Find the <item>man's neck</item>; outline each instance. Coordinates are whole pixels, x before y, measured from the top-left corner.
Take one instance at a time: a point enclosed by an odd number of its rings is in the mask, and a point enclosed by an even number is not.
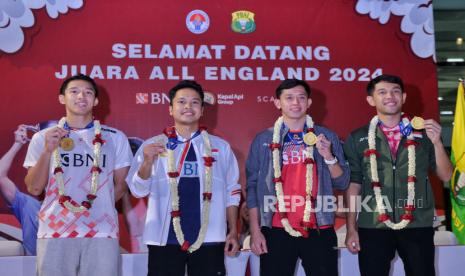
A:
[[[80,129],[81,128],[85,128],[92,120],[92,114],[90,114],[86,115],[79,116],[73,115],[67,115],[66,117],[66,121],[69,127]]]
[[[291,130],[303,130],[306,120],[306,116],[304,116],[304,117],[296,119],[283,117],[284,124]]]
[[[189,125],[175,123],[175,126],[176,130],[179,134],[181,136],[185,139],[187,139],[191,138],[192,133],[196,132],[199,128],[199,127],[198,123]]]
[[[401,119],[401,113],[397,113],[399,114],[390,115],[382,114],[378,114],[378,117],[381,122],[386,126],[390,128],[394,127],[398,125]]]

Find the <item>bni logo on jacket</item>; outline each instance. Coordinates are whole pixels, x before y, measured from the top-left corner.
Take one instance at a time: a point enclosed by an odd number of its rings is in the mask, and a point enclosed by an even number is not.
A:
[[[249,11],[241,10],[243,11],[237,11],[232,13],[232,19],[231,28],[234,32],[239,33],[244,33],[242,34],[254,32],[256,28],[256,25],[254,19],[255,14]]]
[[[201,34],[205,32],[206,32],[209,27],[210,21],[208,15],[204,11],[200,10],[192,10],[186,17],[186,26],[188,30],[195,34]]]

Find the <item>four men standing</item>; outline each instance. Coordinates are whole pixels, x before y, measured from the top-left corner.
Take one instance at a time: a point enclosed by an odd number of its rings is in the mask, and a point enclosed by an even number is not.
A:
[[[148,197],[148,210],[143,241],[149,245],[149,275],[184,275],[186,267],[188,275],[225,275],[224,254],[234,255],[239,248],[236,224],[240,199],[239,169],[233,151],[226,141],[209,133],[198,123],[203,113],[204,95],[202,87],[194,81],[182,81],[170,90],[170,112],[175,124],[144,142],[131,162],[131,155],[126,136],[118,130],[104,126],[92,117],[93,109],[98,103],[98,90],[94,81],[87,76],[79,75],[67,79],[61,87],[59,99],[66,109],[66,116],[59,121],[57,126],[38,132],[32,139],[24,165],[29,169],[25,181],[30,193],[38,195],[45,191],[45,198],[39,213],[38,268],[39,275],[69,275],[82,274],[117,275],[119,250],[117,213],[113,205],[124,193],[125,178],[133,196]],[[311,105],[310,88],[306,82],[294,79],[284,80],[276,90],[275,106],[282,112],[273,127],[258,134],[252,142],[246,164],[247,187],[247,204],[250,212],[251,248],[255,254],[260,255],[261,275],[292,275],[299,257],[307,275],[337,275],[337,238],[333,227],[335,209],[328,208],[327,202],[333,200],[333,189],[345,190],[351,184],[346,193],[348,203],[356,202],[355,196],[371,197],[368,204],[371,209],[352,210],[348,215],[346,245],[351,252],[358,252],[361,275],[387,275],[396,249],[403,260],[407,275],[434,275],[433,213],[434,199],[427,176],[428,168],[434,169],[443,181],[450,179],[452,168],[440,138],[441,126],[432,120],[413,122],[400,111],[406,97],[400,77],[382,75],[369,82],[367,102],[378,111],[370,124],[351,133],[344,146],[347,162],[339,138],[331,130],[315,124],[307,112]]]

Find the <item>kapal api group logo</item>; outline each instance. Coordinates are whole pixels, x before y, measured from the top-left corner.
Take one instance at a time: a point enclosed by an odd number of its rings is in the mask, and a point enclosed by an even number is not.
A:
[[[208,14],[201,10],[192,10],[186,17],[186,26],[188,30],[195,34],[201,34],[207,31],[209,27],[210,23],[210,20]]]
[[[235,32],[244,34],[254,32],[256,28],[256,25],[254,19],[255,14],[249,11],[241,10],[243,11],[237,11],[232,13],[232,18],[231,29]]]

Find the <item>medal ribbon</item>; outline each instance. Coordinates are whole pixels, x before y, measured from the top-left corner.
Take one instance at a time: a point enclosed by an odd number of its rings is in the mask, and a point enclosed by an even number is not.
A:
[[[402,120],[399,123],[399,127],[401,134],[405,137],[409,136],[411,133],[413,128],[412,127],[410,123],[406,124],[404,124]],[[379,124],[383,124],[380,120],[379,123]]]
[[[406,137],[410,135],[411,132],[412,134],[412,126],[413,125],[409,124],[405,126],[403,123],[399,123],[400,131],[404,137]]]
[[[63,128],[66,130],[72,131],[84,129],[89,129],[93,127],[94,127],[94,121],[92,120],[89,124],[85,125],[87,126],[83,128],[74,128],[69,126],[67,122],[65,122],[64,126],[63,124]]]
[[[182,167],[187,155],[188,151],[188,150],[190,147],[190,140],[195,137],[192,137],[192,138],[188,140],[183,150],[180,160],[179,161],[178,172],[181,176]]]
[[[291,130],[289,128],[289,131],[287,133],[287,137],[290,139],[292,144],[297,145],[302,144],[303,142],[304,131],[299,132],[301,133],[296,132],[292,132],[295,136],[295,134],[299,135],[299,139],[293,139],[295,138],[291,136],[293,135],[290,135]],[[283,123],[281,127],[281,130],[285,129],[286,127],[284,123]],[[304,125],[304,130],[307,127],[305,123]]]
[[[185,141],[179,141],[177,138],[177,136],[172,138],[168,138],[168,143],[167,141],[166,147],[171,150],[175,150],[178,145],[183,144],[189,142],[193,139],[197,137],[201,133],[200,130],[197,130],[193,135],[193,136]]]
[[[303,132],[292,132],[292,136],[290,130],[287,134],[287,136],[290,140],[293,145],[299,145],[303,143]],[[295,135],[299,136],[298,137],[298,139],[294,139]]]

